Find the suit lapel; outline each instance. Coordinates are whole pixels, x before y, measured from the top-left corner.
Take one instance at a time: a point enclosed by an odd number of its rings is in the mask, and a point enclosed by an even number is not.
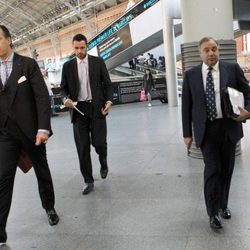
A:
[[[195,80],[196,84],[197,85],[195,85],[197,89],[198,92],[196,93],[200,93],[201,96],[204,96],[205,95],[204,86],[202,74],[202,67],[200,64],[196,69],[194,76],[197,78]]]
[[[227,87],[228,79],[228,74],[227,70],[222,61],[219,61],[220,78],[220,90],[225,89],[223,88]]]
[[[8,79],[6,83],[6,88],[10,88],[10,92],[11,94],[10,99],[11,97],[11,104],[13,103],[16,93],[18,84],[18,80],[22,75],[22,67],[25,65],[22,65],[22,59],[18,54],[14,53],[13,64],[12,71],[9,78]]]
[[[91,81],[93,70],[93,59],[89,54],[88,57],[88,61],[89,75],[89,81],[91,86],[91,82],[93,81]]]
[[[74,81],[71,83],[75,85],[74,88],[75,92],[74,94],[74,98],[77,99],[79,91],[79,84],[80,86],[78,74],[77,61],[76,56],[72,61],[72,73],[74,74],[72,74],[74,78]]]

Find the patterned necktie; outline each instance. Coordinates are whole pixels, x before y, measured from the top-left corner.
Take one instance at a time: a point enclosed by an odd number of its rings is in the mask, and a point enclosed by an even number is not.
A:
[[[1,62],[1,71],[0,73],[1,79],[3,86],[5,85],[8,79],[8,73],[7,66],[7,62]]]
[[[206,102],[207,118],[211,121],[213,121],[217,116],[216,102],[215,98],[215,94],[213,78],[212,74],[212,70],[211,66],[208,70],[206,82]]]

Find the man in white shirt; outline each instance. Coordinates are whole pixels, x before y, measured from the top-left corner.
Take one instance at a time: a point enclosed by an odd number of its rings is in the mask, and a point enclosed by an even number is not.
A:
[[[92,165],[90,153],[90,148],[91,144],[94,146],[96,151],[99,156],[100,166],[101,164],[100,173],[102,178],[105,179],[108,173],[107,154],[107,137],[106,116],[110,110],[113,98],[113,87],[105,64],[101,58],[93,56],[87,54],[87,40],[85,36],[81,34],[78,34],[73,37],[73,47],[76,57],[67,62],[63,65],[61,87],[61,93],[64,98],[64,103],[66,107],[70,108],[71,112],[71,120],[73,124],[74,136],[80,163],[80,169],[86,185],[83,189],[82,195],[85,195],[93,191],[94,185],[94,179],[92,173]],[[77,103],[76,108],[82,113],[80,113],[74,109],[74,103]]]
[[[205,164],[204,175],[204,192],[207,211],[211,228],[216,229],[222,228],[219,214],[225,219],[231,219],[231,213],[228,207],[228,199],[231,179],[234,167],[236,143],[243,137],[242,124],[239,122],[245,119],[245,115],[250,109],[250,88],[246,79],[242,71],[237,63],[231,63],[219,60],[219,45],[213,38],[205,37],[199,42],[199,52],[203,63],[185,72],[183,84],[182,101],[182,117],[184,142],[189,149],[191,145],[193,136],[194,135],[196,146],[201,148]],[[232,87],[242,92],[245,98],[245,108],[237,119],[226,118],[223,103],[221,99],[222,90],[227,87]]]

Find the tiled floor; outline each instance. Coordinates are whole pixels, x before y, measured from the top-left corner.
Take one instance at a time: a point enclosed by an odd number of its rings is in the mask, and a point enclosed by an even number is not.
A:
[[[202,249],[235,250],[250,249],[250,168],[249,164],[250,146],[250,122],[244,125],[245,131],[245,137],[242,141],[242,154],[236,158],[236,166],[232,182],[230,205],[232,212],[232,219],[228,221],[222,221],[225,228],[218,233],[212,231],[209,226],[204,204],[203,191],[203,161],[188,157],[182,139],[180,107],[172,107],[154,100],[152,108],[148,108],[145,103],[128,104],[114,107],[108,118],[108,133],[110,174],[106,180],[102,180],[99,175],[99,162],[94,150],[92,157],[96,182],[94,192],[87,196],[82,196],[81,192],[83,181],[79,170],[77,156],[73,139],[72,128],[67,114],[62,114],[58,117],[52,118],[54,134],[48,144],[48,157],[54,181],[56,196],[56,207],[61,219],[60,223],[54,227],[49,226],[38,196],[36,179],[32,170],[26,176],[18,170],[16,178],[12,207],[8,223],[8,245],[0,246],[0,250],[26,250],[30,249],[47,250],[133,250]]]

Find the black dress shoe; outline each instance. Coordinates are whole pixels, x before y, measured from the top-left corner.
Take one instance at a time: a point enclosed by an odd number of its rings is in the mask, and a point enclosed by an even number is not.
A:
[[[210,216],[210,227],[213,229],[221,229],[222,227],[219,217],[217,215],[215,216]]]
[[[99,156],[99,160],[101,165],[100,172],[101,178],[104,179],[106,178],[108,174],[108,170],[107,157]]]
[[[56,212],[54,208],[50,210],[47,210],[46,212],[48,216],[48,219],[49,223],[51,226],[56,225],[59,221],[59,217]]]
[[[105,168],[101,167],[100,172],[101,178],[104,179],[107,177],[108,173],[108,167]]]
[[[83,189],[82,194],[85,195],[89,194],[92,190],[93,192],[94,186],[94,184],[92,183],[86,183],[86,185]]]
[[[220,214],[222,218],[226,219],[230,219],[231,217],[231,213],[229,209],[227,208],[223,209],[220,209]]]
[[[0,244],[6,243],[7,239],[7,234],[5,230],[0,230]]]

